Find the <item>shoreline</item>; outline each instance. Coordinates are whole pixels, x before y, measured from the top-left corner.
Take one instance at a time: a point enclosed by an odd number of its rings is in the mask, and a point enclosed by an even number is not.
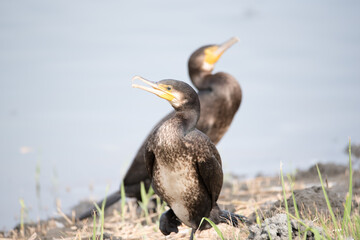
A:
[[[244,179],[238,176],[231,174],[226,174],[222,191],[218,201],[220,207],[233,212],[244,215],[255,221],[257,215],[264,219],[269,218],[284,211],[279,210],[282,200],[281,196],[282,190],[281,184],[279,176],[260,176],[250,179]],[[136,237],[136,232],[140,231],[143,235],[151,238],[158,238],[163,236],[157,229],[156,223],[157,213],[149,213],[156,220],[147,225],[146,219],[140,209],[136,206],[136,202],[129,200],[126,205],[127,212],[124,222],[121,216],[121,204],[118,203],[106,210],[105,219],[105,231],[110,239],[141,239]],[[64,213],[59,212],[61,216],[42,221],[32,224],[25,224],[25,233],[24,237],[20,237],[20,226],[7,232],[0,233],[1,238],[19,238],[26,239],[30,237],[34,234],[42,239],[73,238],[81,233],[83,237],[92,235],[92,219],[88,219],[76,224],[71,217],[66,218]],[[336,209],[341,208],[347,192],[349,172],[347,166],[329,163],[327,164],[319,164],[319,168],[328,187],[329,195]],[[319,190],[320,182],[314,165],[307,170],[298,170],[294,177],[295,181],[293,188],[297,198],[311,199],[312,203],[317,202],[318,211],[326,213],[326,204],[320,203],[323,197]],[[354,170],[353,184],[354,204],[359,204],[360,198],[360,170]],[[244,226],[239,229],[235,229],[224,224],[219,224],[221,231],[239,234],[243,237],[249,233]],[[179,229],[181,234],[172,234],[166,239],[177,239],[187,236],[187,227],[183,225]],[[214,234],[214,230],[210,229],[197,234],[197,239],[202,239],[213,238],[208,235]],[[80,212],[92,205],[90,202],[80,203],[74,207],[74,212]],[[286,187],[287,197],[290,193],[290,184],[286,180]],[[310,202],[303,201],[302,204],[310,206]],[[129,237],[123,238],[117,238],[125,235]],[[255,210],[260,213],[255,215]]]

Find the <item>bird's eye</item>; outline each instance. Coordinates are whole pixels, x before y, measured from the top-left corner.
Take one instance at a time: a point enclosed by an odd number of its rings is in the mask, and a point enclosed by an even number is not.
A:
[[[167,86],[167,88],[166,88],[169,92],[172,88],[169,86]]]

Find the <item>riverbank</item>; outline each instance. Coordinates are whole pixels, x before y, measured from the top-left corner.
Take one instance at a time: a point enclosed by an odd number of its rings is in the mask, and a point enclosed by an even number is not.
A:
[[[266,224],[271,224],[277,228],[274,233],[281,236],[283,230],[286,235],[286,217],[279,215],[285,213],[283,199],[282,185],[279,176],[261,176],[251,179],[244,179],[227,173],[218,203],[220,207],[236,213],[247,216],[251,221],[263,223],[266,218]],[[120,202],[106,210],[104,222],[104,239],[158,239],[164,237],[158,229],[158,213],[150,212],[148,218],[135,201],[128,200],[123,208]],[[25,224],[22,232],[20,224],[13,230],[6,233],[1,233],[1,239],[88,239],[94,237],[93,219],[89,219],[75,223],[76,212],[82,211],[92,204],[85,201],[74,208],[72,217],[66,217],[59,208],[59,217],[37,223]],[[307,171],[298,171],[290,177],[295,181],[291,184],[287,179],[285,183],[286,195],[288,199],[289,212],[295,216],[295,210],[291,195],[291,185],[293,190],[297,205],[300,211],[300,217],[309,222],[315,227],[321,229],[322,224],[318,217],[330,218],[328,208],[322,190],[316,167],[312,166]],[[344,215],[344,206],[349,183],[349,171],[347,166],[332,164],[319,164],[330,203],[335,213],[339,217]],[[267,239],[267,234],[262,233],[263,229],[257,225],[249,226],[241,225],[238,229],[225,224],[217,225],[226,239]],[[355,214],[359,215],[360,187],[360,170],[355,170],[353,174],[353,207]],[[191,229],[181,224],[178,234],[172,234],[165,239],[189,239]],[[214,229],[196,233],[196,239],[218,239],[218,235]],[[94,236],[100,237],[101,231],[98,217]],[[293,232],[297,228],[293,226]],[[311,233],[308,239],[312,238]]]

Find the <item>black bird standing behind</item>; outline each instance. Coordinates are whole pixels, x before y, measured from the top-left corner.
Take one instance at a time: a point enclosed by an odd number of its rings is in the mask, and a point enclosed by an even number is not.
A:
[[[228,129],[236,112],[240,106],[242,98],[242,92],[239,84],[236,79],[229,74],[222,72],[212,74],[215,64],[224,52],[226,50],[239,40],[236,38],[232,38],[221,45],[210,45],[202,47],[195,51],[191,56],[188,62],[188,69],[190,78],[192,82],[198,90],[198,95],[200,102],[201,109],[200,114],[200,118],[196,126],[201,131],[207,135],[215,145],[219,142]]]
[[[179,221],[192,228],[191,240],[203,217],[208,217],[216,224],[221,222],[232,223],[237,223],[236,216],[220,209],[216,203],[218,199],[223,183],[223,175],[220,155],[208,136],[195,128],[200,116],[200,103],[196,92],[186,83],[174,80],[162,80],[155,83],[137,76],[132,79],[139,79],[151,87],[134,84],[132,86],[153,93],[162,98],[168,100],[175,110],[174,114],[155,128],[146,141],[144,154],[146,167],[155,193],[169,205],[170,209],[162,215],[160,222],[160,229],[163,234],[167,235],[178,230]],[[211,226],[205,224],[199,227],[201,231]]]
[[[212,73],[215,64],[226,50],[239,40],[234,37],[220,45],[210,45],[204,46],[196,50],[190,57],[188,63],[188,69],[191,80],[198,90],[198,94],[201,107],[201,114],[196,126],[199,130],[208,135],[213,143],[217,144],[226,132],[231,124],[232,120],[240,105],[242,97],[241,87],[234,77],[224,72]],[[140,183],[143,181],[147,190],[150,186],[150,180],[145,167],[143,157],[145,144],[151,134],[151,132],[139,149],[123,180],[125,189],[126,196],[136,198],[141,201],[140,188]],[[106,206],[107,207],[119,201],[121,197],[120,190],[107,197]],[[78,219],[82,220],[92,215],[96,209],[95,207],[80,215]],[[154,128],[152,132],[160,125],[175,114],[175,112],[171,112],[158,123]],[[103,200],[98,202],[99,207]]]

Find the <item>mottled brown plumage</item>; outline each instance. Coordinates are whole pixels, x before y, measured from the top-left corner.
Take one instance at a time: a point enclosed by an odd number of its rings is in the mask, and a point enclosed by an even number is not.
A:
[[[160,198],[168,204],[171,210],[163,215],[160,222],[160,230],[166,235],[177,230],[177,226],[168,227],[169,223],[177,225],[181,222],[193,229],[193,233],[198,228],[203,217],[209,218],[216,224],[224,221],[223,217],[234,222],[238,221],[233,216],[234,220],[231,218],[231,214],[221,210],[216,203],[220,193],[223,182],[223,175],[220,156],[215,146],[207,135],[195,128],[200,115],[200,103],[196,92],[187,84],[183,82],[174,80],[162,80],[157,83],[153,83],[138,77],[146,83],[151,84],[152,88],[141,88],[147,91],[152,92],[163,98],[163,92],[171,96],[167,99],[175,110],[175,114],[159,125],[154,130],[150,135],[145,143],[145,164],[155,192]],[[199,229],[206,229],[210,225],[204,224]],[[140,85],[132,85],[136,88]],[[159,92],[153,92],[159,89]]]
[[[190,79],[198,90],[198,96],[200,101],[201,111],[199,120],[196,126],[199,130],[207,135],[215,145],[219,142],[228,129],[240,105],[242,97],[241,89],[239,84],[233,76],[223,72],[212,74],[216,59],[214,63],[208,63],[206,55],[210,49],[215,51],[230,42],[230,45],[237,41],[234,37],[222,45],[207,45],[196,50],[190,57],[188,63],[188,67]],[[131,164],[123,180],[125,188],[126,197],[134,197],[141,201],[140,190],[140,182],[144,182],[146,189],[150,188],[150,180],[145,167],[143,157],[145,144],[153,131],[165,121],[173,116],[176,112],[171,112],[160,121],[152,130],[140,147]],[[107,197],[106,206],[107,207],[116,202],[121,198],[119,190]],[[96,209],[94,208],[80,215],[78,219],[83,219],[89,217]],[[223,53],[220,51],[219,56]],[[98,202],[101,204],[102,200]]]

